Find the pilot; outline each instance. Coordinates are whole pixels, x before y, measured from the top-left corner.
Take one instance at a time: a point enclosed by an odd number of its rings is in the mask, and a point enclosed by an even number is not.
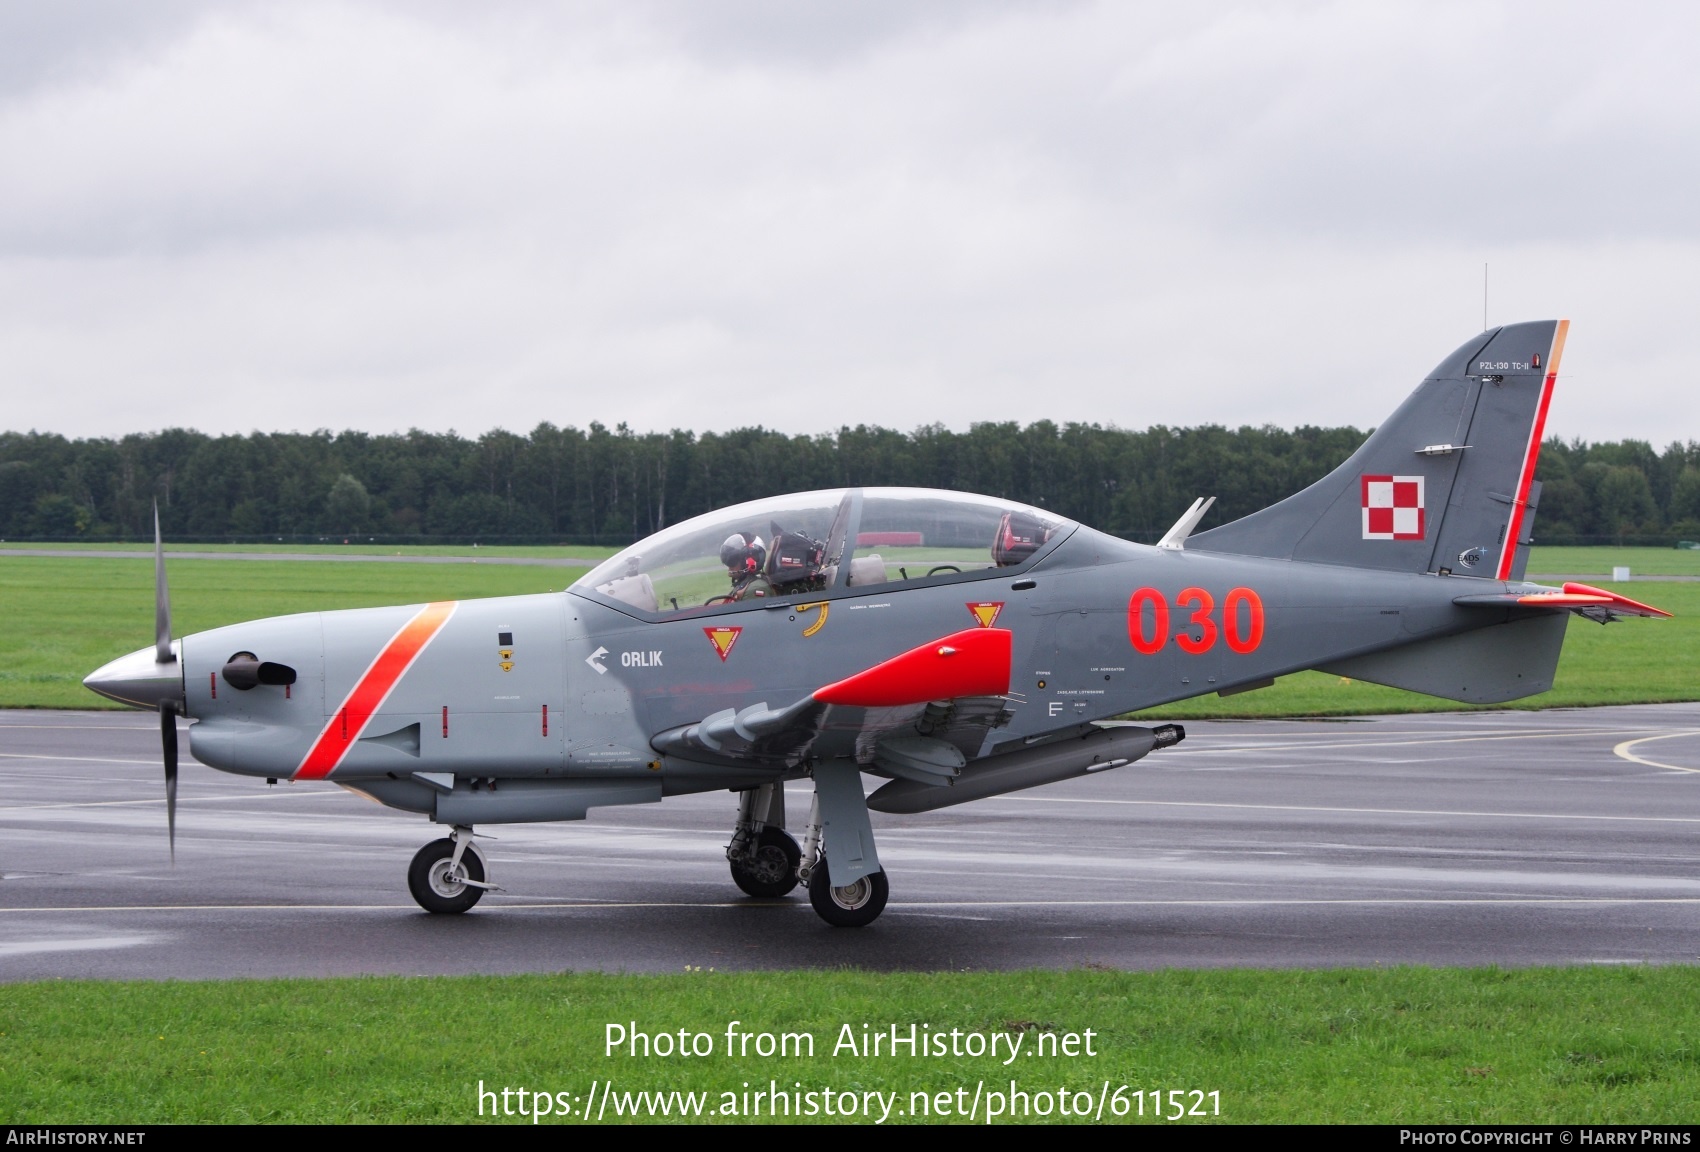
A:
[[[726,567],[731,583],[731,598],[737,600],[767,596],[773,594],[773,587],[764,573],[767,556],[767,547],[759,535],[746,535],[742,533],[733,533],[723,542],[720,553],[722,564]]]

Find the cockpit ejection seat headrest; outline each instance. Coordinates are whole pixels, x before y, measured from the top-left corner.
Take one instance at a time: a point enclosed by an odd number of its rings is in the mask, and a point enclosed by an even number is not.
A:
[[[597,591],[641,610],[652,613],[658,611],[658,599],[650,576],[646,572],[621,577],[598,587]]]
[[[886,582],[887,576],[883,559],[878,553],[865,556],[852,558],[848,583],[852,586],[862,586]]]

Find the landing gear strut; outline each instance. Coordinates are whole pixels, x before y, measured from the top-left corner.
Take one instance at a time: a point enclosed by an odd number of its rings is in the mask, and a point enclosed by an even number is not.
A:
[[[859,774],[855,764],[819,764],[814,771],[815,794],[805,831],[799,877],[808,887],[812,907],[823,920],[835,927],[863,927],[873,922],[885,908],[890,891],[886,875],[879,865]],[[845,883],[835,884],[831,876],[829,859],[837,859],[842,874],[850,877]]]
[[[422,908],[431,913],[450,914],[465,912],[476,904],[485,890],[493,886],[486,882],[487,863],[481,851],[473,842],[473,829],[469,826],[456,825],[450,837],[428,843],[417,852],[409,868],[408,881],[410,892]]]
[[[783,784],[774,782],[741,793],[738,822],[727,850],[727,856],[733,880],[742,891],[757,898],[779,898],[796,888],[801,852],[797,844],[784,830],[784,807]]]

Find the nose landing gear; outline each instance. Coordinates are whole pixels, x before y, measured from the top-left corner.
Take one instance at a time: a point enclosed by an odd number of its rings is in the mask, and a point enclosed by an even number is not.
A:
[[[800,878],[808,887],[811,904],[822,920],[835,927],[864,927],[877,919],[886,905],[890,891],[886,875],[879,864],[858,769],[855,764],[820,764],[814,770],[815,794],[805,832]],[[831,875],[835,868],[845,881],[836,885]]]
[[[485,882],[488,874],[487,862],[482,852],[473,842],[472,827],[456,825],[450,837],[428,843],[416,853],[409,868],[408,881],[410,892],[422,908],[431,913],[446,914],[463,913],[475,905],[486,890],[495,886]]]

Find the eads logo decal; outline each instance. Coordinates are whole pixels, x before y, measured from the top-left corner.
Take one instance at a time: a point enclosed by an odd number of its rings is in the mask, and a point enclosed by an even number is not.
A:
[[[703,630],[713,645],[721,661],[724,663],[742,631],[741,627],[705,627]]]
[[[965,604],[980,628],[991,628],[995,623],[1004,606],[1004,602],[974,602]]]

